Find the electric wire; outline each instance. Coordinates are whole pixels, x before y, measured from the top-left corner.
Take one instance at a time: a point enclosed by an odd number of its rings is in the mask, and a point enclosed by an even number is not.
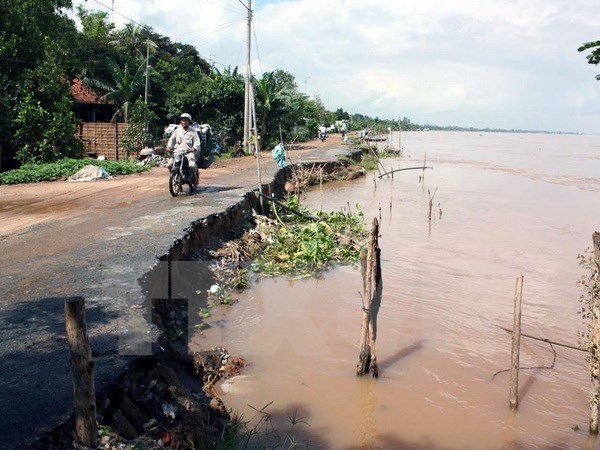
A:
[[[217,6],[221,6],[224,9],[230,12],[244,16],[245,16],[247,8],[246,6],[244,12],[233,5],[232,5],[221,0],[208,0],[208,2]]]
[[[252,29],[254,36],[254,42],[256,50],[257,55],[257,59],[259,71],[261,74],[263,73],[261,65],[261,61],[259,49],[258,45],[258,41],[256,33],[256,27],[253,26]]]

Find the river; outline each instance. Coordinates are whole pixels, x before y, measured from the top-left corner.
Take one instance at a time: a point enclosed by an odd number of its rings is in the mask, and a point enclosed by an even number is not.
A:
[[[355,377],[361,319],[361,277],[356,267],[339,267],[314,280],[263,279],[240,295],[237,305],[213,309],[210,328],[194,339],[203,347],[222,346],[250,361],[242,375],[220,383],[218,388],[225,404],[243,416],[257,432],[249,445],[288,447],[295,444],[324,448],[496,449],[501,448],[595,448],[599,444],[587,434],[589,374],[581,351],[558,347],[553,369],[528,369],[520,373],[519,410],[513,414],[508,407],[508,372],[494,374],[510,366],[511,336],[498,326],[511,327],[516,277],[523,273],[523,333],[578,346],[577,333],[585,328],[578,311],[581,288],[576,284],[584,273],[576,256],[591,246],[591,234],[600,228],[600,136],[514,133],[440,132],[402,132],[403,157],[381,160],[386,169],[422,165],[424,158],[433,169],[396,172],[393,179],[378,179],[375,171],[356,181],[331,183],[308,193],[302,201],[316,210],[362,209],[369,224],[374,217],[381,218],[380,241],[384,285],[377,343],[380,379]],[[554,359],[549,344],[522,338],[521,366],[548,366]],[[432,216],[428,221],[429,198],[434,192]]]

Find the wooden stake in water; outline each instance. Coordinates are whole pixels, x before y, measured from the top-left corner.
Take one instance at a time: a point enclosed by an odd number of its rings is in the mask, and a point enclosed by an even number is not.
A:
[[[521,326],[521,305],[522,301],[523,275],[521,274],[516,280],[514,303],[514,315],[512,341],[510,380],[509,405],[512,411],[518,409],[518,384],[519,368],[520,348]]]
[[[373,377],[378,377],[378,368],[376,360],[375,345],[377,330],[377,316],[381,301],[383,284],[382,282],[380,258],[380,249],[378,245],[379,223],[375,217],[369,236],[367,249],[361,253],[361,272],[363,280],[363,313],[359,359],[357,367],[357,375],[363,375],[367,373],[371,370]]]
[[[436,193],[438,188],[436,187],[432,196],[430,190],[428,190],[429,200],[429,207],[428,218],[429,222],[431,222],[432,216],[433,198],[434,199]]]
[[[592,309],[592,333],[591,368],[592,391],[590,397],[590,417],[589,430],[590,434],[598,434],[599,427],[598,424],[598,417],[599,413],[598,402],[600,398],[600,304],[596,300]],[[593,240],[593,246],[594,258],[596,266],[596,273],[600,275],[600,232],[594,232],[592,236]]]
[[[424,157],[423,170],[421,180],[422,181],[424,182],[425,175],[426,159],[427,155],[426,153]]]
[[[75,297],[66,300],[64,313],[67,339],[70,353],[70,361],[72,374],[74,398],[75,430],[78,443],[86,447],[96,448],[97,444],[97,430],[95,386],[91,349],[88,337],[85,316],[85,302],[83,297]]]
[[[321,213],[323,210],[323,192],[322,188],[323,182],[323,169],[321,166],[319,174],[319,186],[321,197],[321,209],[320,207]]]

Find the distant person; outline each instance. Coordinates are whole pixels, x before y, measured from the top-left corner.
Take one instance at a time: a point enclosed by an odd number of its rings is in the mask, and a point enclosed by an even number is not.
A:
[[[321,124],[319,127],[318,132],[318,137],[323,141],[324,141],[327,135],[327,128],[323,125],[325,124]]]
[[[170,137],[166,149],[168,151],[174,150],[174,154],[186,154],[191,168],[196,168],[196,154],[199,154],[201,144],[196,130],[190,127],[192,120],[191,114],[183,113],[180,117],[180,123],[173,133]],[[172,166],[172,161],[168,163]]]
[[[343,122],[340,128],[340,131],[342,136],[342,140],[345,141],[345,138],[347,130],[347,124],[344,122]]]

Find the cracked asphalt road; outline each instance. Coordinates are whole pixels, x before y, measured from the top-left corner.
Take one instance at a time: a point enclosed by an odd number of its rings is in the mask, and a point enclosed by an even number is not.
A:
[[[156,265],[158,257],[166,254],[174,241],[181,238],[191,222],[222,211],[239,202],[244,195],[256,187],[256,160],[252,157],[218,161],[208,170],[202,171],[199,190],[194,194],[172,198],[168,191],[168,171],[163,168],[155,168],[146,173],[87,183],[61,181],[0,187],[0,418],[0,445],[4,448],[27,448],[33,446],[41,435],[64,420],[72,409],[72,390],[68,351],[65,339],[63,312],[65,298],[82,294],[86,299],[86,313],[95,364],[96,389],[101,390],[125,369],[130,358],[119,354],[119,333],[127,323],[129,311],[140,305],[144,298],[138,279]],[[314,141],[288,153],[292,162],[325,161],[335,160],[341,152],[339,136],[333,135],[324,143]],[[262,156],[262,183],[269,182],[278,169],[267,151]]]

